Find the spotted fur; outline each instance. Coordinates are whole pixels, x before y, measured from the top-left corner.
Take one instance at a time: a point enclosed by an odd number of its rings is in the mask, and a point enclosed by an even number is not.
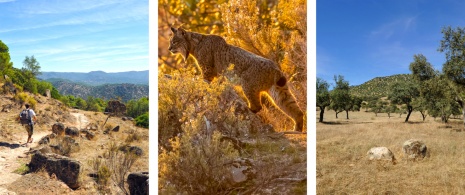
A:
[[[287,84],[287,80],[277,64],[270,60],[254,54],[243,49],[226,43],[222,37],[215,35],[208,35],[187,31],[181,28],[171,28],[173,35],[170,41],[169,50],[175,54],[180,53],[186,60],[190,54],[196,59],[198,65],[202,71],[203,76],[205,80],[211,81],[228,68],[230,64],[234,64],[234,72],[239,76],[242,88],[248,100],[251,111],[255,113],[259,112],[262,108],[260,97],[260,92],[268,92],[278,107],[291,118],[293,119],[296,124],[294,128],[295,131],[303,131],[303,113],[298,106],[294,97]]]

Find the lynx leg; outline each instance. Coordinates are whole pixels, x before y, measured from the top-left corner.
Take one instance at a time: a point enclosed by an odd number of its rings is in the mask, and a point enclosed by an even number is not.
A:
[[[262,108],[262,106],[260,102],[260,92],[258,91],[253,90],[243,87],[244,93],[246,96],[249,102],[249,107],[252,112],[255,113],[259,112]]]
[[[273,99],[276,105],[295,122],[294,131],[298,131],[302,132],[303,130],[303,119],[304,115],[303,113],[298,106],[294,96],[292,94],[289,89],[287,85],[280,87],[274,85],[270,88],[269,93],[270,95]]]

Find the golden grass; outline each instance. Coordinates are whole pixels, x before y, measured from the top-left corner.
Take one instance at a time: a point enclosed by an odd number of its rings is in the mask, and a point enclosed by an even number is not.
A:
[[[316,164],[317,174],[317,194],[465,194],[465,144],[465,131],[455,131],[464,128],[461,120],[453,119],[447,124],[441,123],[439,119],[435,120],[429,116],[424,123],[419,112],[414,112],[410,118],[410,123],[404,123],[406,115],[402,115],[401,119],[397,113],[388,118],[386,114],[380,113],[376,118],[374,113],[363,112],[350,112],[348,121],[345,114],[341,112],[336,120],[334,111],[326,111],[324,121],[329,123],[316,123],[317,137],[317,159]],[[430,158],[415,162],[407,161],[402,154],[402,144],[412,138],[419,139],[425,142],[431,154]],[[369,149],[378,146],[384,146],[389,148],[394,154],[399,164],[394,165],[382,162],[372,162],[368,160],[366,154]]]

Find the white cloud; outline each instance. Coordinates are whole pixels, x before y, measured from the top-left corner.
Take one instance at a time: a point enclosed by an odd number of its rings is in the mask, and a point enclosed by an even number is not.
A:
[[[392,37],[394,35],[398,35],[407,32],[413,28],[414,28],[417,16],[412,16],[414,17],[406,17],[398,19],[382,25],[375,29],[370,32],[370,37],[373,38],[377,38],[388,39]]]
[[[0,3],[4,3],[16,1],[17,0],[0,0]]]

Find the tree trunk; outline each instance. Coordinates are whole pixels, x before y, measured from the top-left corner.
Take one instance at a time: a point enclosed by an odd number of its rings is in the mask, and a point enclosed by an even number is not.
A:
[[[346,112],[346,119],[349,119],[349,114],[348,116],[349,111],[347,109]]]
[[[462,109],[463,119],[464,125],[465,127],[465,105],[462,100],[461,98],[457,97],[456,96],[456,100],[459,104]]]
[[[320,115],[319,122],[323,122],[324,110],[325,108],[324,107],[320,107]]]
[[[405,120],[405,122],[408,122],[408,120],[410,116],[410,115],[413,110],[412,106],[407,106],[408,112],[407,116]]]
[[[421,112],[420,112],[422,116],[423,120],[424,121],[425,121],[426,115],[427,114],[423,111]]]
[[[338,117],[338,113],[340,113],[336,111],[336,120]]]

